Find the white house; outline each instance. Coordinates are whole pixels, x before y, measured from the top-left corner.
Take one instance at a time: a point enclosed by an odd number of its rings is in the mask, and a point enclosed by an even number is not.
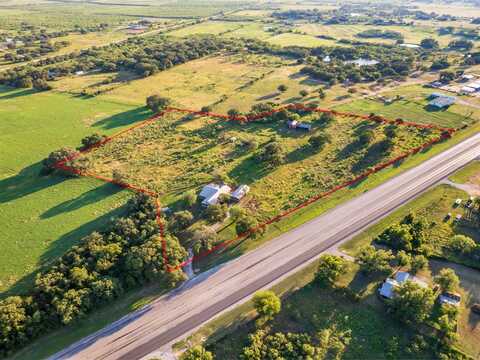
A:
[[[199,197],[202,201],[202,206],[208,207],[208,206],[217,204],[219,199],[220,195],[225,194],[230,194],[232,190],[228,185],[223,184],[219,185],[212,183],[204,186],[199,195]]]
[[[421,286],[422,287],[428,287],[428,284],[407,272],[401,271],[396,273],[394,278],[387,278],[382,285],[379,290],[379,294],[383,297],[388,299],[392,299],[395,295],[395,289],[407,281],[412,281]]]

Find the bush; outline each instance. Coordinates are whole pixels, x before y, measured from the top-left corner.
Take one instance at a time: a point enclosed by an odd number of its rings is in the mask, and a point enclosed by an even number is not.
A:
[[[210,352],[206,350],[200,345],[198,345],[194,347],[190,349],[189,349],[182,354],[179,359],[182,360],[213,360],[214,358],[213,354]]]
[[[98,134],[99,133],[94,133],[94,134],[86,136],[81,141],[82,145],[78,149],[82,151],[91,147],[97,144],[98,144],[106,138],[106,136]]]
[[[195,191],[193,190],[191,190],[184,193],[181,200],[183,205],[187,208],[192,208],[197,202],[197,195]]]
[[[280,85],[279,85],[277,89],[279,90],[277,91],[283,92],[287,91],[288,87],[286,85],[282,84]]]

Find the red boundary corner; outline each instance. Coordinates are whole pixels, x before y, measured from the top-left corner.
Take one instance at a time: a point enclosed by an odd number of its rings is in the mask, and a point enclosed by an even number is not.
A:
[[[291,104],[271,111],[253,115],[241,116],[230,116],[221,114],[170,107],[159,113],[129,128],[123,130],[77,153],[73,156],[58,161],[53,167],[81,176],[88,177],[111,183],[134,192],[145,194],[155,199],[156,219],[162,241],[162,249],[164,262],[168,272],[176,271],[196,260],[228,246],[234,242],[246,237],[261,228],[278,221],[315,202],[364,179],[373,174],[401,160],[449,137],[458,130],[451,128],[445,128],[430,124],[423,124],[398,120],[390,120],[380,116],[370,116],[306,106],[301,104]],[[309,112],[330,113],[334,115],[362,120],[367,120],[387,124],[392,124],[423,129],[433,129],[442,132],[439,136],[389,161],[379,164],[356,177],[327,191],[323,192],[292,208],[243,233],[232,239],[221,242],[211,249],[194,256],[178,265],[173,266],[168,263],[167,248],[165,233],[165,228],[162,218],[159,194],[130,184],[121,182],[87,171],[83,172],[65,164],[84,154],[88,153],[125,134],[154,122],[167,113],[184,113],[202,116],[206,116],[244,123],[259,120],[285,109],[292,110],[301,110]]]

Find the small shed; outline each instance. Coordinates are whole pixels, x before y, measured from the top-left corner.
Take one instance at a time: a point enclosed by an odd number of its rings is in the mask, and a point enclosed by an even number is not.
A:
[[[400,271],[395,274],[395,279],[397,282],[397,283],[401,284],[405,282],[410,279],[410,275],[408,272]]]
[[[250,190],[250,187],[247,185],[243,184],[236,188],[231,195],[232,200],[239,202]]]
[[[297,125],[297,129],[303,130],[306,131],[311,131],[312,126],[313,125],[304,123],[300,123]]]

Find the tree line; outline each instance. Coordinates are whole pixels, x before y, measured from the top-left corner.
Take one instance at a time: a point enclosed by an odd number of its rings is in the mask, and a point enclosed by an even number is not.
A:
[[[6,355],[26,344],[42,334],[73,322],[95,308],[107,304],[128,290],[152,281],[160,282],[166,288],[172,287],[184,277],[182,271],[168,272],[162,254],[162,242],[156,221],[156,211],[154,201],[145,195],[139,193],[127,202],[125,215],[114,220],[106,232],[94,232],[82,239],[79,244],[73,247],[46,269],[40,272],[36,277],[33,288],[28,294],[8,297],[0,301],[0,354]],[[188,254],[173,235],[166,235],[168,263],[174,266],[182,262]]]

